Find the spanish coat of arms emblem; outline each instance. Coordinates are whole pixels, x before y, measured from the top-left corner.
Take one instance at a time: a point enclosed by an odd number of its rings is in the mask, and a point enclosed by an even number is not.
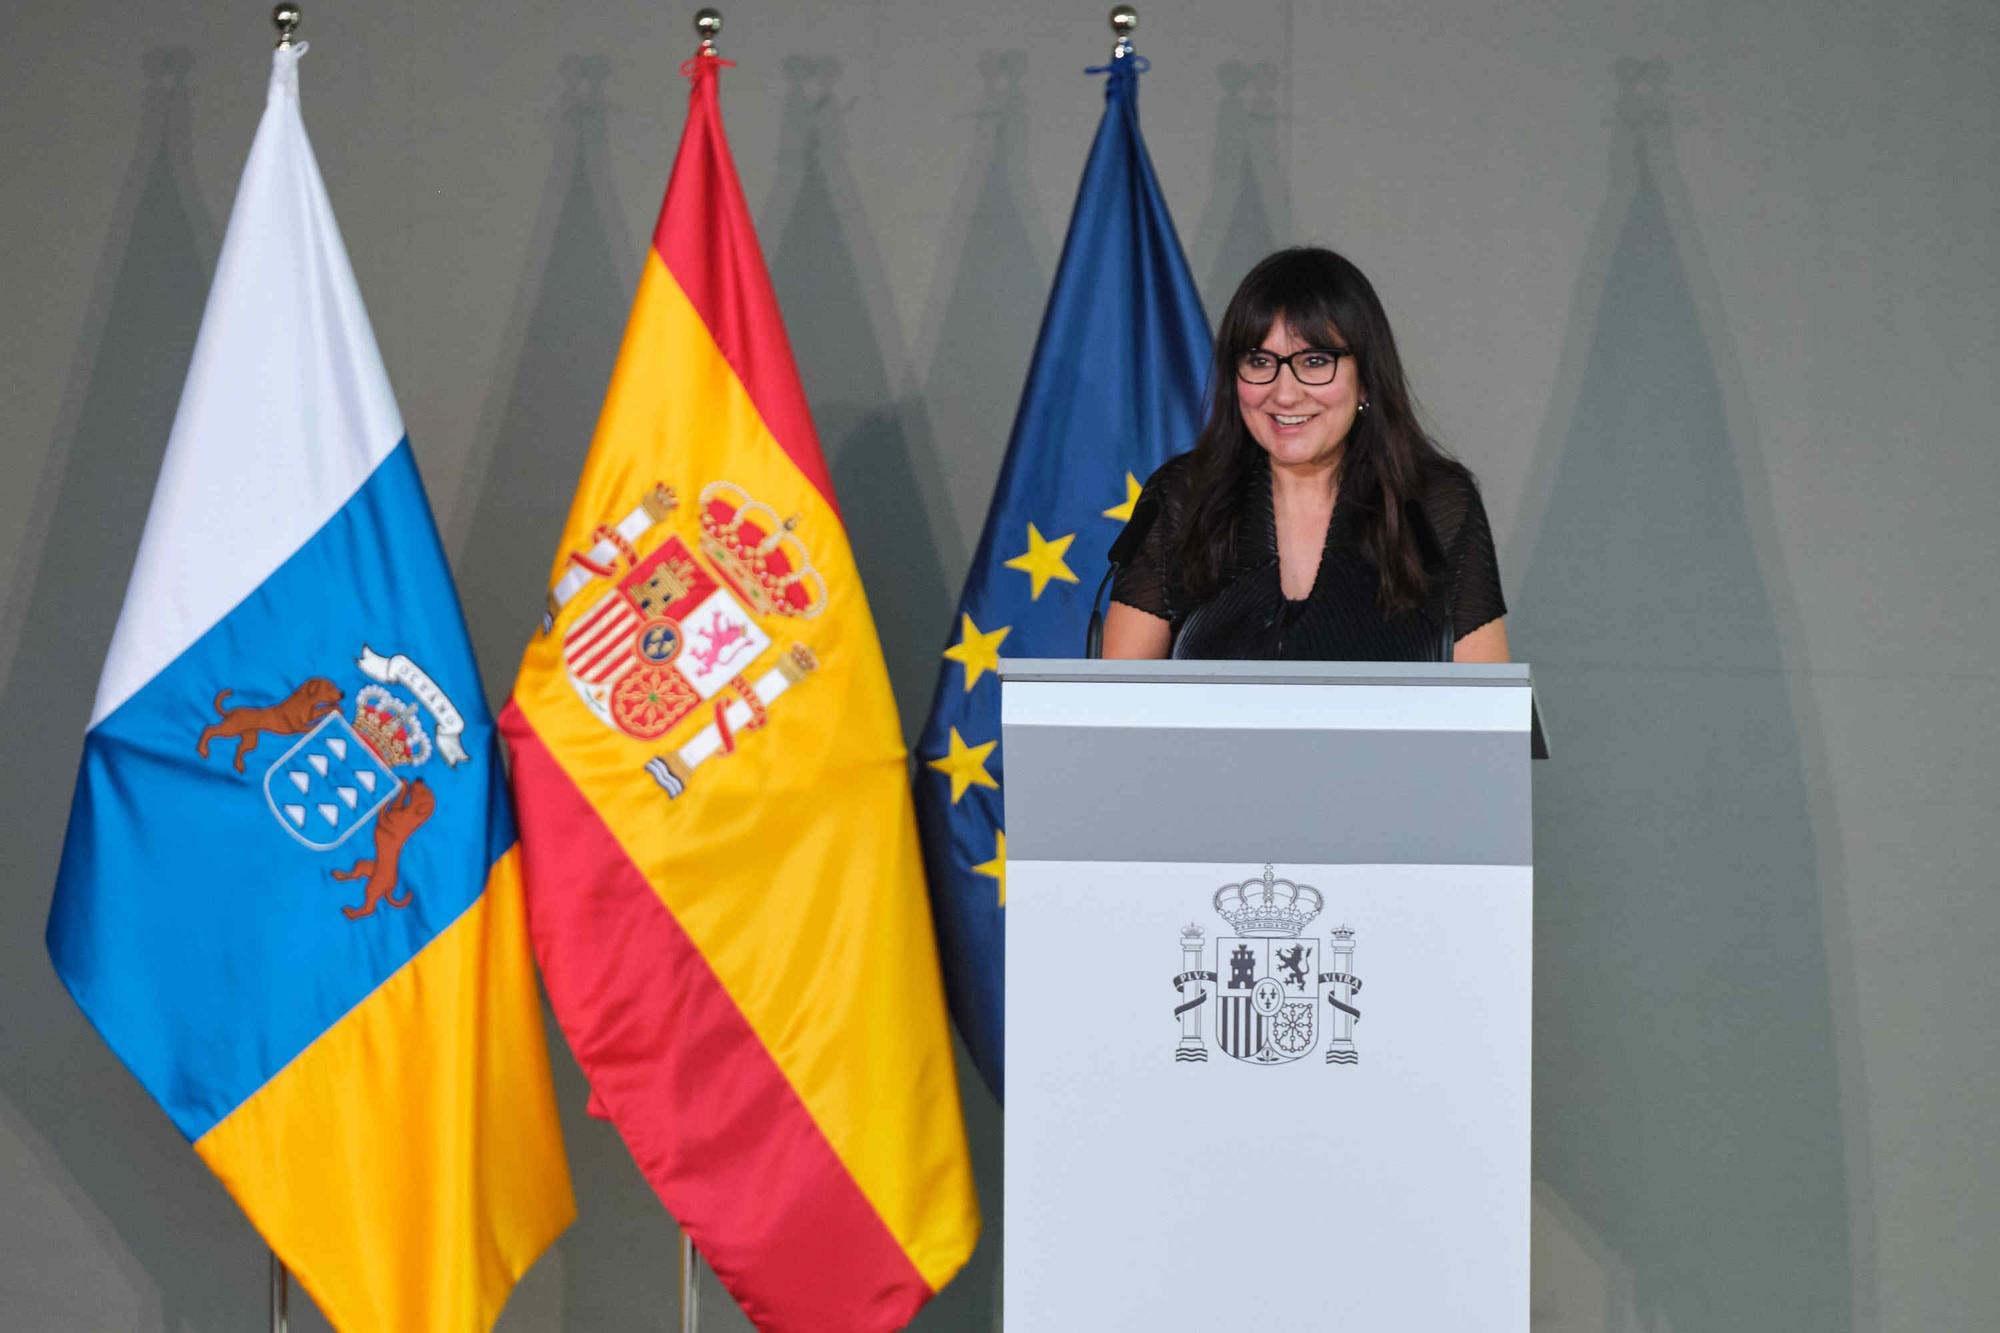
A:
[[[774,646],[775,627],[819,616],[827,603],[826,583],[796,531],[797,519],[785,520],[734,483],[719,479],[703,487],[697,503],[695,544],[664,528],[680,503],[671,488],[656,485],[619,521],[598,526],[590,549],[571,553],[549,595],[542,628],[548,633],[571,605],[592,594],[561,632],[565,676],[586,708],[607,727],[638,742],[675,741],[648,758],[643,766],[670,798],[683,794],[701,762],[734,752],[741,735],[763,728],[775,700],[818,668],[818,659],[802,640],[782,646],[764,670],[755,669]]]
[[[1277,876],[1269,864],[1260,877],[1220,886],[1213,894],[1211,905],[1233,932],[1214,939],[1213,967],[1205,967],[1208,940],[1200,926],[1191,923],[1181,931],[1183,970],[1172,980],[1180,998],[1173,1011],[1182,1028],[1174,1057],[1177,1062],[1205,1062],[1209,1057],[1204,1015],[1219,1049],[1236,1060],[1263,1066],[1293,1063],[1312,1053],[1329,1027],[1325,1063],[1351,1065],[1358,1062],[1353,1029],[1361,1014],[1354,1001],[1362,982],[1352,973],[1355,931],[1342,925],[1323,940],[1304,932],[1324,908],[1324,896],[1314,887]]]

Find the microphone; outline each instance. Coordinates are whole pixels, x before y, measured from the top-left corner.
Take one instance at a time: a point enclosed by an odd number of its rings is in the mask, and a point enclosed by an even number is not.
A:
[[[1158,518],[1160,503],[1156,490],[1148,489],[1142,491],[1124,528],[1110,546],[1107,553],[1107,569],[1093,596],[1086,636],[1086,657],[1093,660],[1102,658],[1103,613],[1098,607],[1111,580],[1138,552]]]

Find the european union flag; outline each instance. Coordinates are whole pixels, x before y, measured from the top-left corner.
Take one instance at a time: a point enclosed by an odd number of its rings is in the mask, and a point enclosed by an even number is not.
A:
[[[1003,1093],[1005,837],[998,667],[1000,657],[1081,657],[1091,598],[1107,554],[1151,471],[1194,441],[1210,351],[1208,325],[1140,132],[1136,87],[1147,62],[1128,53],[1092,73],[1107,73],[1106,108],[1093,144],[994,497],[963,593],[919,750],[917,804],[950,1007],[975,1062],[997,1097]]]

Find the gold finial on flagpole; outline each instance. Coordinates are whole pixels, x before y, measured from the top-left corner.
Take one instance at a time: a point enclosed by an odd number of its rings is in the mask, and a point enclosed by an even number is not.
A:
[[[1112,55],[1113,61],[1130,56],[1134,50],[1131,35],[1138,25],[1139,19],[1136,9],[1131,4],[1119,4],[1110,11],[1109,23],[1117,38]]]
[[[282,49],[294,46],[294,34],[302,20],[303,14],[300,6],[293,3],[280,3],[272,10],[272,20],[278,31],[277,47]]]
[[[715,40],[722,30],[723,18],[719,10],[712,7],[705,7],[698,10],[694,19],[694,25],[701,39],[699,55],[713,57],[719,55]]]

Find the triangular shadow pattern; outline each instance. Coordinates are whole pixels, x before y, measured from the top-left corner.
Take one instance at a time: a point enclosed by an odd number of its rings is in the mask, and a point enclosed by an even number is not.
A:
[[[909,375],[884,269],[849,169],[838,98],[839,60],[822,56],[793,56],[785,62],[789,90],[781,132],[777,190],[764,211],[772,277],[883,645],[906,734],[917,730],[938,670],[937,643],[954,607],[944,565],[954,530],[930,417],[914,393],[897,394],[894,385]],[[981,1241],[963,1269],[914,1319],[911,1331],[988,1326],[999,1298],[999,1116],[959,1043],[953,1042],[983,1220]],[[1005,336],[1005,326],[985,332],[990,339]]]
[[[1200,275],[1204,307],[1219,315],[1250,268],[1285,242],[1291,233],[1289,194],[1285,166],[1278,144],[1280,70],[1270,62],[1250,64],[1231,59],[1216,67],[1222,94],[1218,107],[1211,193],[1194,233],[1191,262]]]
[[[568,56],[559,63],[564,90],[556,149],[510,339],[511,373],[492,390],[454,514],[454,552],[466,618],[488,692],[497,708],[510,691],[523,648],[542,615],[541,595],[619,348],[637,274],[618,220],[622,216],[611,188],[606,143],[608,61],[602,56]]]
[[[94,703],[95,687],[134,560],[206,301],[214,257],[214,230],[192,168],[190,52],[155,48],[142,57],[146,80],[137,150],[111,219],[59,426],[33,509],[18,583],[8,599],[13,660],[0,701],[0,797],[10,815],[9,835],[0,841],[0,878],[11,890],[0,899],[0,1012],[38,1021],[0,1023],[0,1116],[23,1119],[114,1235],[106,1248],[125,1253],[158,1293],[160,1326],[168,1328],[244,1326],[261,1315],[258,1242],[235,1205],[61,990],[44,950],[44,926],[62,844],[68,790]],[[217,1282],[217,1272],[240,1271],[240,1283]]]
[[[989,504],[1026,376],[1052,274],[1056,241],[1036,210],[1027,162],[1026,52],[988,49],[979,55],[980,92],[975,107],[959,116],[974,129],[968,165],[959,183],[925,327],[924,349],[929,359],[922,392],[939,439],[951,441],[951,545],[939,551],[948,587],[961,586]],[[948,609],[930,635],[933,646],[953,630]]]
[[[491,391],[452,518],[460,594],[486,688],[496,709],[510,692],[521,655],[542,611],[540,594],[589,445],[631,304],[637,268],[610,177],[607,143],[609,60],[601,55],[569,55],[560,59],[561,101],[553,154],[501,363],[508,369]],[[590,1089],[551,1019],[549,1023],[551,1066],[578,1212],[545,1261],[530,1272],[527,1285],[559,1277],[562,1324],[568,1328],[612,1327],[628,1321],[632,1310],[667,1307],[677,1294],[671,1265],[660,1262],[677,1245],[677,1232],[610,1125],[585,1114]],[[508,1309],[531,1306],[524,1286]]]
[[[905,361],[883,273],[845,154],[841,111],[834,95],[841,67],[834,58],[795,56],[785,62],[788,89],[781,132],[780,180],[794,183],[782,217],[767,221],[771,275],[880,638],[906,733],[913,728],[936,675],[935,640],[953,605],[937,557],[938,543],[917,474],[918,460],[937,457],[920,406],[896,395],[890,368]]]
[[[1723,385],[1696,298],[1693,236],[1677,241],[1673,155],[1663,116],[1626,109],[1614,154],[1614,181],[1600,228],[1601,285],[1587,272],[1574,318],[1589,321],[1568,428],[1553,422],[1537,471],[1546,495],[1513,622],[1518,655],[1531,662],[1557,754],[1536,773],[1535,1171],[1633,1272],[1646,1327],[1850,1329],[1853,1323],[1848,1205],[1822,909],[1802,741],[1788,692],[1777,619],[1760,564],[1744,473],[1763,464],[1731,430]]]

